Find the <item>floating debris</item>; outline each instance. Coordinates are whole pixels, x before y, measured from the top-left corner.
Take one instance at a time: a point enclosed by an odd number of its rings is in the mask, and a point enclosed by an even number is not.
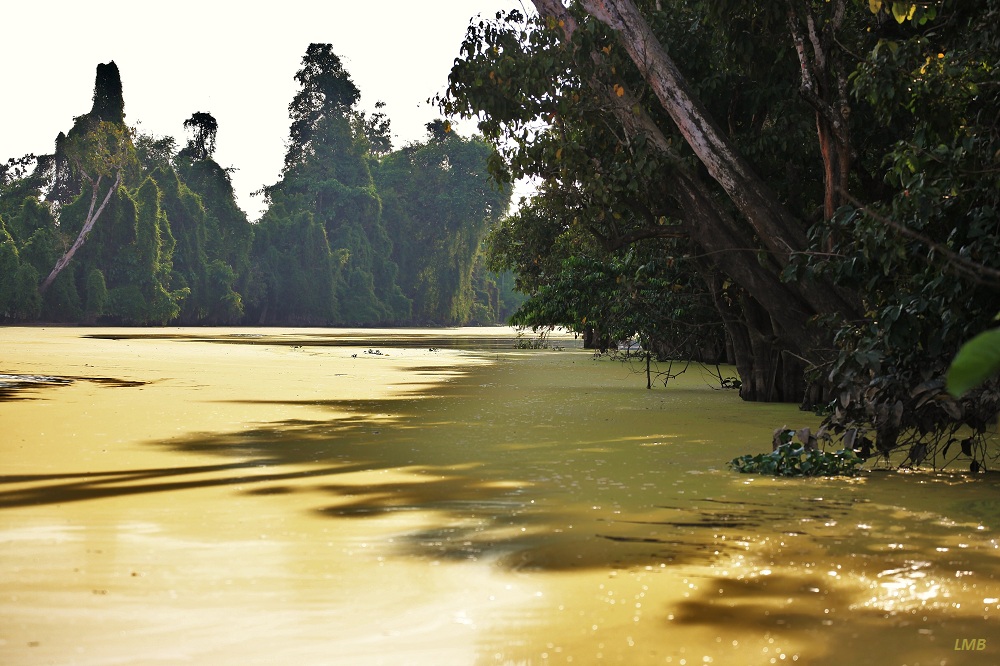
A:
[[[23,384],[50,384],[63,385],[72,383],[72,378],[40,375],[24,375],[0,374],[0,387],[17,386]]]
[[[76,377],[18,374],[0,374],[0,399],[28,399],[28,396],[19,393],[25,390],[44,387],[65,386],[72,384],[77,381],[87,381],[104,386],[117,387],[133,387],[142,386],[148,383],[144,381],[128,380],[106,377]]]

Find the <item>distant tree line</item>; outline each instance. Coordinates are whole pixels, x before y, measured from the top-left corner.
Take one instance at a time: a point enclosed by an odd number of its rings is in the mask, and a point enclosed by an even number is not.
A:
[[[278,182],[257,192],[267,206],[260,221],[252,224],[237,204],[228,170],[213,159],[219,125],[209,112],[196,112],[183,123],[189,137],[182,147],[172,138],[138,134],[124,123],[124,97],[116,63],[98,65],[92,111],[76,118],[72,129],[57,136],[53,154],[12,158],[0,166],[0,322],[51,322],[129,325],[230,325],[234,324],[301,325],[495,324],[505,320],[520,301],[511,277],[492,272],[484,266],[482,247],[487,232],[507,212],[511,190],[492,181],[486,166],[494,151],[483,139],[458,137],[443,120],[428,124],[427,140],[393,151],[389,120],[380,109],[369,116],[356,108],[360,93],[329,44],[311,44],[295,77],[300,87],[289,107],[291,121],[287,153]]]

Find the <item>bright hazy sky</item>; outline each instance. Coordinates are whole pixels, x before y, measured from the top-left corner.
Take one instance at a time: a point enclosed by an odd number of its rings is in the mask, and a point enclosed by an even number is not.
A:
[[[285,0],[265,3],[230,0],[175,0],[153,3],[146,0],[4,0],[0,18],[0,37],[5,61],[0,70],[0,159],[53,152],[56,134],[70,129],[74,117],[90,111],[97,63],[116,62],[122,78],[127,123],[150,135],[175,137],[180,147],[187,139],[182,122],[198,111],[210,112],[220,123],[215,159],[224,167],[237,167],[233,180],[241,206],[256,220],[262,202],[248,193],[276,181],[282,165],[289,124],[287,108],[298,87],[293,77],[310,42],[331,43],[362,93],[360,108],[370,112],[378,100],[385,101],[396,148],[425,138],[424,124],[439,116],[426,100],[442,90],[472,16],[492,17],[499,9],[532,9],[529,1],[514,0]],[[456,126],[465,135],[475,131],[474,123],[467,121]]]

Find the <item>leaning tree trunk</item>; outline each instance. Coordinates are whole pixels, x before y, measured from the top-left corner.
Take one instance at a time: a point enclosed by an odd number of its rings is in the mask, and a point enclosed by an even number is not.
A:
[[[694,153],[749,223],[762,243],[783,266],[787,263],[792,254],[807,249],[805,225],[785,208],[773,191],[750,166],[717,125],[694,94],[685,78],[631,0],[580,0],[580,4],[590,14],[616,32],[622,45]],[[807,283],[800,286],[809,301],[823,312],[854,311],[854,304],[836,288],[818,283]],[[550,6],[559,0],[536,0],[536,5]]]
[[[841,293],[834,285],[820,281],[788,284],[778,278],[793,253],[807,249],[803,223],[788,212],[763,180],[753,171],[711,119],[633,4],[628,0],[580,0],[583,8],[612,28],[696,155],[744,216],[749,226],[735,219],[716,202],[710,190],[693,171],[685,166],[657,124],[637,103],[637,97],[621,82],[612,87],[593,78],[590,82],[629,136],[643,136],[676,166],[671,189],[680,206],[692,240],[713,257],[713,264],[742,286],[770,318],[742,318],[747,337],[732,341],[738,364],[754,379],[745,396],[753,400],[770,400],[779,394],[786,400],[800,400],[803,381],[797,378],[789,387],[780,386],[815,350],[830,348],[827,333],[810,325],[816,315],[838,312],[849,318],[857,317],[857,307],[851,296]],[[560,25],[569,44],[577,23],[560,0],[532,0],[541,15]],[[763,263],[757,259],[756,238],[770,251]],[[595,51],[588,56],[600,64],[604,55]]]
[[[690,88],[686,80],[631,0],[581,0],[581,4],[586,11],[618,34],[620,42],[688,144],[713,178],[717,181],[755,229],[766,247],[778,256],[787,257],[789,253],[805,247],[806,238],[801,223],[787,212],[766,183],[762,181],[719,128]]]
[[[94,210],[103,177],[99,176],[96,181],[84,175],[91,182],[92,194],[89,209],[83,225],[76,239],[69,249],[59,258],[50,273],[39,287],[39,293],[44,294],[51,284],[66,267],[79,249],[84,243],[87,237],[108,203],[111,197],[118,187],[121,177],[121,170],[119,170],[114,181],[97,210]]]

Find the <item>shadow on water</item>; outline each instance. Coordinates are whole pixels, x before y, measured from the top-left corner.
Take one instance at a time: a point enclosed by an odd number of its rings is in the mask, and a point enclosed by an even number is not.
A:
[[[176,467],[151,469],[64,474],[0,475],[0,486],[34,484],[30,487],[0,490],[0,506],[7,508],[67,503],[133,495],[170,492],[236,484],[251,480],[258,483],[296,480],[367,469],[363,464],[353,467],[326,467],[313,470],[266,474],[256,474],[251,477],[237,475],[211,479],[193,478],[200,475],[260,468],[261,464],[255,461],[249,463]]]
[[[505,367],[427,367],[416,368],[414,375],[453,373],[446,384],[418,389],[401,399],[277,401],[290,406],[304,405],[329,411],[330,418],[286,420],[236,432],[199,434],[153,443],[176,452],[218,456],[228,462],[150,469],[0,477],[0,507],[21,507],[230,486],[234,493],[263,497],[307,493],[318,498],[314,514],[337,519],[364,519],[399,512],[421,512],[420,527],[392,541],[399,554],[424,558],[459,560],[491,559],[506,567],[522,570],[554,570],[704,561],[712,547],[704,532],[749,527],[759,524],[734,508],[725,519],[687,518],[659,525],[672,536],[664,537],[640,522],[623,520],[620,502],[633,502],[655,512],[660,493],[625,500],[631,483],[646,485],[648,494],[664,480],[656,474],[646,478],[659,450],[638,448],[612,404],[622,405],[627,419],[634,387],[602,394],[607,406],[595,409],[590,388],[549,376],[545,386],[507,385]],[[383,479],[369,473],[381,470],[400,472]],[[577,404],[565,405],[565,396],[576,395]],[[276,404],[272,401],[240,401],[246,404]]]
[[[722,629],[724,635],[753,635],[799,641],[810,655],[807,663],[823,666],[837,666],[846,663],[915,664],[927,663],[996,664],[1000,651],[995,640],[995,622],[984,613],[960,612],[939,606],[919,604],[889,610],[859,602],[858,590],[830,584],[824,573],[797,570],[789,573],[736,579],[730,576],[717,576],[699,581],[701,593],[676,604],[669,622],[664,622],[663,628],[701,627]],[[972,653],[960,645],[970,638],[984,639]]]
[[[348,457],[345,451],[372,435],[372,422],[362,416],[350,416],[325,423],[293,420],[236,433],[208,434],[163,442],[159,445],[190,453],[209,453],[232,459],[227,463],[129,470],[99,471],[81,473],[0,475],[0,507],[13,507],[55,504],[131,495],[169,492],[216,486],[276,483],[380,469],[378,460]]]
[[[734,396],[680,386],[669,389],[669,403],[634,384],[596,389],[585,374],[561,372],[559,364],[526,369],[507,359],[488,366],[447,367],[429,365],[414,369],[413,376],[451,374],[446,384],[416,389],[402,399],[239,401],[245,404],[304,405],[329,412],[329,418],[291,419],[236,432],[197,434],[153,444],[182,453],[218,456],[224,463],[154,469],[0,477],[0,506],[18,507],[227,486],[237,493],[261,497],[308,493],[316,516],[360,520],[401,512],[420,512],[422,526],[392,542],[401,555],[462,560],[488,558],[518,570],[554,570],[704,563],[737,552],[758,534],[777,534],[834,544],[824,524],[843,522],[870,503],[862,488],[839,485],[826,498],[814,496],[825,487],[821,482],[783,483],[765,493],[746,488],[731,472],[719,469],[728,449],[701,437],[707,417],[728,433],[742,426],[734,412],[744,408]],[[995,505],[972,500],[972,509],[995,518]],[[854,540],[854,553],[865,553],[864,540]],[[398,471],[383,478],[370,472]]]

